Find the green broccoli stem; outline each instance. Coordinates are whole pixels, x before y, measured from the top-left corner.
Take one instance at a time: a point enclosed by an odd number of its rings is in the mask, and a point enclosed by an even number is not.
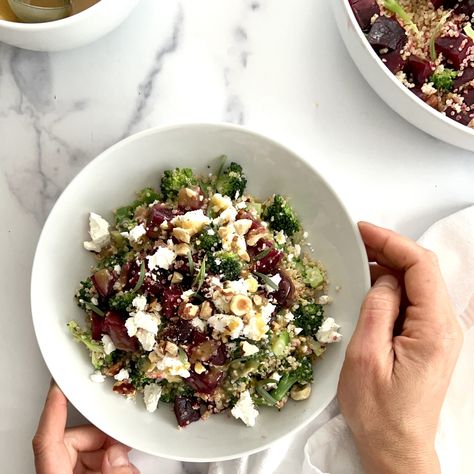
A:
[[[294,384],[298,381],[298,376],[294,373],[287,373],[282,376],[276,388],[271,392],[270,391],[270,396],[274,398],[277,402],[282,400],[289,391]]]

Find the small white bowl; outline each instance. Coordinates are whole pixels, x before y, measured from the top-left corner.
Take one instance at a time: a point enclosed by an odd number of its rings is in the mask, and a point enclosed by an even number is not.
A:
[[[35,257],[32,276],[31,299],[34,326],[41,352],[54,378],[74,406],[95,425],[114,438],[136,449],[162,457],[199,462],[230,459],[259,451],[310,422],[322,411],[336,394],[337,383],[347,344],[355,327],[361,302],[369,286],[369,274],[365,250],[357,229],[332,189],[311,165],[283,146],[265,137],[240,127],[229,125],[194,124],[154,129],[137,134],[118,143],[103,153],[79,173],[62,194],[49,216],[41,235]],[[281,412],[263,408],[254,428],[248,428],[227,414],[214,415],[205,421],[199,421],[179,431],[172,408],[162,403],[154,414],[146,412],[141,396],[134,403],[112,392],[111,383],[95,384],[88,379],[93,370],[85,349],[74,342],[66,327],[68,320],[84,321],[84,314],[75,304],[73,296],[80,280],[89,273],[93,258],[82,248],[82,241],[87,239],[88,213],[94,210],[112,222],[112,209],[132,201],[135,191],[147,186],[158,187],[161,174],[166,169],[177,167],[191,167],[199,174],[209,173],[208,165],[217,166],[217,157],[223,154],[240,163],[248,176],[248,191],[263,198],[277,191],[290,196],[314,247],[315,253],[327,266],[334,301],[327,310],[342,326],[343,340],[330,347],[324,359],[316,365],[313,393],[307,401],[289,402]]]
[[[79,13],[63,19],[45,23],[23,23],[0,20],[0,41],[15,46],[26,49],[38,51],[57,51],[70,49],[85,45],[94,41],[110,32],[122,22],[138,4],[140,0],[100,0],[98,3]]]
[[[330,0],[333,9],[337,25],[344,42],[355,64],[368,83],[387,104],[400,115],[416,127],[437,138],[453,145],[474,151],[474,130],[458,123],[435,110],[408,90],[392,73],[383,63],[369,44],[354,15],[348,0]]]

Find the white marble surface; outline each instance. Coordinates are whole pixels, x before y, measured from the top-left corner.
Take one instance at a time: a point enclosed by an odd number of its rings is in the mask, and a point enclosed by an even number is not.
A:
[[[0,242],[3,253],[0,283],[3,307],[0,318],[1,349],[0,366],[2,381],[0,428],[0,455],[2,472],[19,474],[33,472],[30,444],[50,378],[38,351],[30,319],[29,287],[32,259],[41,227],[53,203],[72,177],[102,150],[131,133],[160,124],[197,121],[227,121],[240,123],[269,134],[310,158],[345,201],[353,218],[371,220],[417,238],[435,220],[474,202],[474,154],[440,143],[415,129],[393,113],[368,87],[347,55],[339,37],[326,0],[189,0],[173,1],[145,0],[119,29],[92,45],[73,51],[50,54],[28,52],[0,44],[0,200],[5,226],[0,233]],[[206,466],[180,466],[164,462],[162,472],[207,472]],[[81,418],[72,410],[72,424]]]

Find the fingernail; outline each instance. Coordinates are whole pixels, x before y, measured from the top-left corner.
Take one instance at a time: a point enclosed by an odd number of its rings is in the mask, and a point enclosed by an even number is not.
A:
[[[129,460],[127,454],[120,448],[116,446],[112,446],[109,450],[107,454],[109,463],[112,467],[122,467],[129,466]]]
[[[387,287],[393,290],[397,290],[399,287],[399,282],[398,280],[395,276],[387,274],[388,275],[383,275],[378,278],[374,284],[373,287]]]

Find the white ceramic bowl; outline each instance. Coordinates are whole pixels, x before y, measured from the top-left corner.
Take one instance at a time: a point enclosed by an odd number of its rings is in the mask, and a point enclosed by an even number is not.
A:
[[[262,450],[273,442],[307,424],[321,412],[335,395],[338,378],[346,347],[355,326],[361,301],[369,286],[369,275],[365,251],[357,230],[335,193],[311,165],[278,143],[243,128],[230,125],[195,124],[154,129],[137,134],[118,143],[103,153],[80,172],[63,193],[51,212],[42,232],[34,261],[31,290],[33,321],[39,346],[53,377],[76,408],[94,424],[113,437],[139,450],[163,457],[192,461],[205,461],[229,459]],[[178,166],[192,167],[196,172],[206,173],[208,164],[217,166],[217,156],[224,154],[241,163],[249,178],[248,187],[250,192],[263,198],[275,192],[282,192],[291,197],[318,256],[327,266],[334,299],[329,311],[342,326],[343,341],[329,348],[325,360],[316,365],[314,392],[306,402],[290,402],[281,412],[263,408],[254,428],[249,428],[226,414],[212,416],[207,420],[194,423],[179,431],[170,405],[162,404],[154,414],[146,412],[142,399],[133,402],[113,393],[109,383],[97,384],[90,382],[89,375],[93,372],[86,350],[73,341],[65,325],[71,319],[84,320],[83,312],[76,307],[73,296],[80,280],[88,274],[94,259],[82,248],[82,241],[88,238],[88,214],[92,209],[112,221],[111,210],[132,200],[135,191],[147,186],[158,186],[161,173],[166,169]]]
[[[96,4],[77,14],[64,19],[45,23],[20,23],[0,20],[0,41],[18,47],[38,51],[55,51],[71,49],[90,43],[107,34],[119,25],[137,5],[140,0],[101,0]]]
[[[360,28],[349,4],[349,0],[330,0],[338,28],[346,46],[353,60],[361,73],[378,95],[394,110],[413,125],[433,136],[450,144],[474,151],[474,130],[450,119],[433,109],[407,89],[391,72],[383,63],[369,44]]]

